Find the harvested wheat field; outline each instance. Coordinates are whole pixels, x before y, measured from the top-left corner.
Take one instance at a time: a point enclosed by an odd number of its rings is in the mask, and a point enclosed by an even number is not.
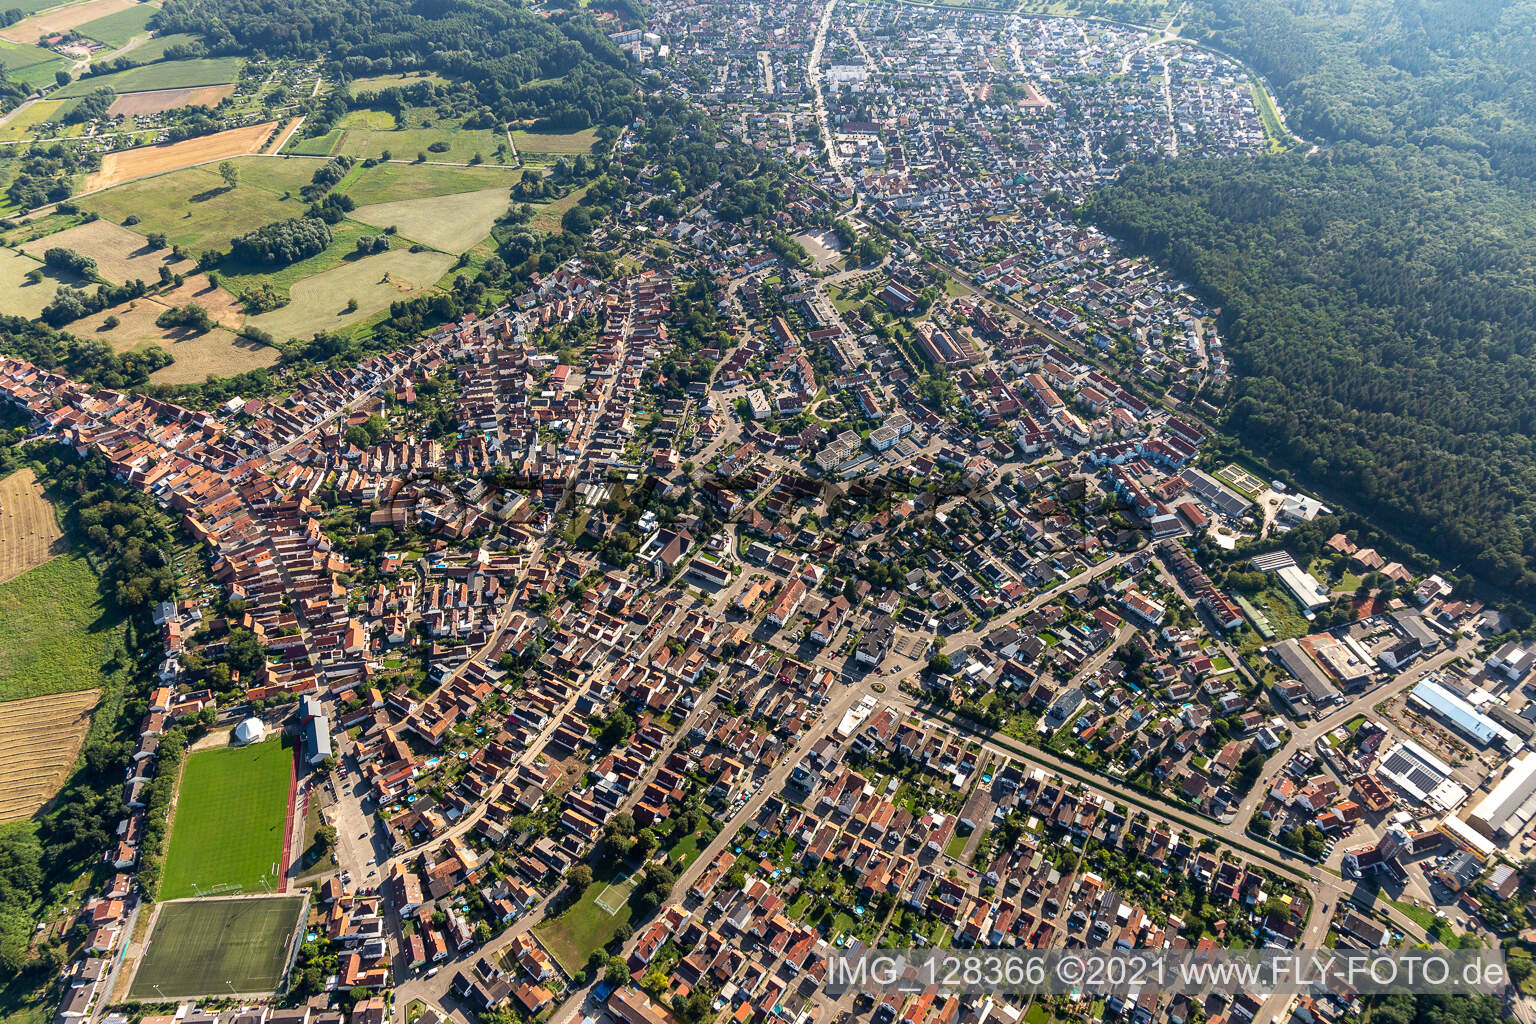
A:
[[[225,98],[233,94],[235,88],[233,84],[155,90],[120,94],[108,109],[107,116],[130,115],[149,115],[189,106],[215,107]]]
[[[0,583],[11,579],[44,562],[64,549],[63,537],[54,506],[48,501],[31,468],[23,468],[0,480]]]
[[[225,131],[185,141],[127,150],[103,155],[101,169],[88,175],[85,186],[87,192],[103,189],[135,179],[172,171],[202,163],[260,152],[278,122],[264,122],[260,124]]]
[[[89,728],[92,712],[101,693],[97,688],[18,700],[0,702],[0,823],[28,818],[51,799],[72,768]]]
[[[135,7],[139,0],[91,0],[85,3],[51,9],[21,20],[0,31],[0,38],[27,45],[35,45],[45,37],[62,33],[103,17]]]
[[[159,267],[166,266],[173,272],[187,273],[196,268],[193,260],[175,260],[170,249],[151,250],[144,235],[104,219],[98,219],[32,241],[21,246],[22,251],[40,260],[49,248],[64,247],[95,259],[98,273],[107,280],[119,284],[138,279],[151,283],[159,282]]]

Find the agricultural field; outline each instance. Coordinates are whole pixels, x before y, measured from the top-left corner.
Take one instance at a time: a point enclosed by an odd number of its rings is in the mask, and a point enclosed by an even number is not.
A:
[[[165,89],[119,94],[108,110],[108,116],[139,116],[155,114],[188,106],[216,107],[221,101],[234,93],[236,87],[232,84],[170,89]]]
[[[232,885],[245,892],[261,892],[265,884],[273,884],[274,866],[283,862],[293,751],[278,736],[242,747],[226,747],[192,752],[186,758],[174,809],[160,892],[162,899],[177,899],[197,895],[198,890]]]
[[[28,85],[52,84],[56,70],[66,67],[67,62],[56,54],[33,45],[16,43],[0,38],[0,67],[4,67],[10,78]]]
[[[536,133],[523,130],[512,130],[511,137],[520,154],[545,154],[553,156],[589,153],[596,140],[596,129],[586,129],[575,133]]]
[[[28,17],[10,26],[0,30],[0,38],[27,45],[33,45],[43,38],[67,31],[120,12],[130,10],[138,5],[138,0],[87,0],[87,2],[68,6],[51,8]]]
[[[339,187],[361,207],[429,197],[472,192],[499,187],[509,190],[521,177],[521,171],[493,165],[465,166],[450,166],[390,162],[369,168],[357,168]]]
[[[132,7],[79,25],[75,30],[81,35],[102,43],[114,49],[122,47],[138,36],[147,34],[149,20],[159,8],[157,3],[138,3]]]
[[[73,767],[90,725],[92,714],[100,695],[98,688],[0,703],[0,823],[30,817],[55,794]]]
[[[31,468],[25,468],[14,472],[0,480],[0,583],[13,579],[38,566],[66,549],[55,506],[47,499]]]
[[[35,318],[54,297],[59,287],[80,285],[84,283],[77,275],[53,268],[45,268],[38,261],[12,249],[0,249],[0,308],[7,313]],[[42,270],[44,276],[38,283],[29,283],[25,276],[33,270]]]
[[[506,213],[510,203],[508,189],[492,188],[479,191],[377,204],[358,208],[352,215],[357,220],[383,228],[394,226],[403,237],[456,255],[466,251],[488,236],[497,218]]]
[[[195,270],[196,262],[189,260],[176,260],[170,249],[152,250],[143,235],[104,219],[97,219],[21,245],[22,252],[40,261],[47,250],[54,247],[64,247],[94,259],[97,264],[97,272],[106,280],[119,284],[138,279],[153,283],[159,280],[159,270],[163,265],[173,273],[189,273]]]
[[[170,47],[183,46],[198,41],[198,37],[189,33],[176,33],[170,35],[156,36],[136,46],[117,59],[130,62],[137,67],[162,60]]]
[[[99,592],[97,576],[85,557],[64,553],[0,585],[0,701],[70,692],[91,687],[114,650],[121,650],[123,629],[120,617],[106,607]]]
[[[156,62],[109,74],[82,78],[59,90],[57,96],[82,96],[102,87],[108,87],[118,93],[122,93],[228,84],[237,81],[244,57],[219,57]]]
[[[411,297],[433,286],[454,263],[453,256],[435,252],[412,253],[405,250],[393,250],[343,264],[291,284],[289,305],[250,318],[247,323],[270,333],[280,340],[324,330],[339,330],[357,323],[388,307],[394,301]],[[350,299],[357,300],[357,308],[349,312],[346,307]]]
[[[101,169],[87,176],[83,192],[94,192],[131,181],[197,165],[259,152],[277,126],[277,122],[265,122],[260,124],[225,131],[180,142],[144,147],[107,154],[102,159]],[[213,176],[222,189],[222,181]],[[188,196],[193,202],[196,196]]]
[[[127,997],[138,1000],[178,999],[231,992],[258,994],[274,992],[287,965],[289,950],[304,902],[303,896],[279,896],[266,898],[188,900],[161,904],[143,957],[134,975]]]

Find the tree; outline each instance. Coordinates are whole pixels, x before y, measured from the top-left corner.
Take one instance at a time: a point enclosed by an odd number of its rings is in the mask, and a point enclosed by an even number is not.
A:
[[[569,869],[566,876],[566,881],[569,887],[578,895],[584,892],[592,883],[593,877],[591,868],[584,864],[577,864]]]
[[[634,731],[634,721],[623,709],[617,709],[608,717],[599,734],[599,741],[604,747],[611,748],[624,742]]]
[[[220,163],[218,167],[218,171],[227,188],[231,190],[238,186],[239,178],[239,171],[236,165],[232,162],[227,160]]]
[[[323,855],[335,849],[339,837],[337,827],[330,825],[322,825],[316,830],[315,839],[315,846],[319,855]]]
[[[617,956],[610,957],[603,973],[604,981],[614,988],[622,987],[630,982],[631,978],[630,971],[624,959]]]

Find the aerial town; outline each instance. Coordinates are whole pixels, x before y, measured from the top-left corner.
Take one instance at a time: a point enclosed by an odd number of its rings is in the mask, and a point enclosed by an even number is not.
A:
[[[603,255],[565,258],[490,312],[468,311],[385,350],[285,377],[279,391],[201,405],[87,383],[18,355],[0,356],[0,399],[26,439],[99,464],[114,486],[148,501],[179,538],[173,596],[155,603],[145,669],[155,678],[121,784],[123,812],[103,858],[49,929],[80,939],[56,973],[57,1024],[1001,1024],[1108,1021],[1232,1024],[1361,1020],[1363,1001],[1346,985],[1295,995],[1213,990],[1198,998],[1146,989],[1039,996],[824,992],[829,957],[851,948],[1129,949],[1491,947],[1530,937],[1536,810],[1536,644],[1520,639],[1506,611],[1347,509],[1274,477],[1214,429],[1232,371],[1214,310],[1170,273],[1072,212],[1134,160],[1257,158],[1275,142],[1246,66],[1176,35],[1110,21],[846,0],[731,4],[662,0],[612,42],[744,144],[790,167],[788,201],[760,232],[720,215],[711,192],[659,214],[672,186],[645,166],[629,167],[643,190],[604,231]],[[248,805],[199,810],[207,790],[261,773]]]

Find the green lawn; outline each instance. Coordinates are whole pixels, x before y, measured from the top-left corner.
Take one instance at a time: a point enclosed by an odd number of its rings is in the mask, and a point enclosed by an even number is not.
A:
[[[149,20],[158,10],[151,4],[141,3],[133,7],[80,25],[76,30],[81,35],[98,41],[115,49],[126,44],[136,36],[146,33]]]
[[[668,852],[668,857],[673,869],[680,875],[695,861],[702,851],[706,841],[700,832],[694,832],[682,837]]]
[[[302,903],[300,895],[263,899],[196,900],[162,905],[146,952],[130,987],[130,999],[173,999],[235,992],[252,994],[275,991],[287,965],[289,945]]]
[[[244,57],[219,57],[157,62],[110,74],[80,78],[54,95],[62,97],[84,95],[102,87],[109,87],[118,93],[225,84],[237,81]]]
[[[113,649],[122,647],[122,620],[108,610],[99,596],[97,576],[83,556],[64,553],[0,586],[0,701],[84,689],[99,685],[101,670]]]
[[[227,747],[196,752],[187,757],[173,814],[173,823],[160,892],[161,899],[172,899],[198,895],[194,885],[204,890],[221,885],[236,885],[246,892],[262,892],[264,875],[269,879],[282,858],[293,750],[275,737],[246,747]]]

